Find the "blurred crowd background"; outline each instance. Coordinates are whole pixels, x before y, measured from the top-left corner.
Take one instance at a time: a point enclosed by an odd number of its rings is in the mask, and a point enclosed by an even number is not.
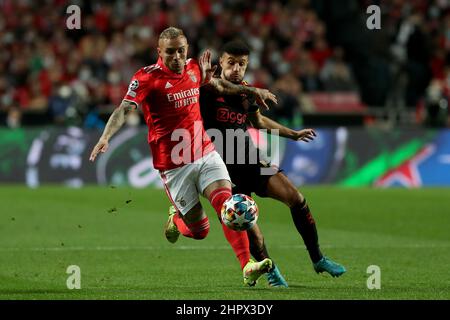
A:
[[[176,26],[183,29],[188,38],[191,57],[196,57],[204,48],[211,48],[216,58],[219,49],[224,42],[239,37],[248,42],[252,49],[251,59],[247,80],[256,86],[269,88],[279,96],[280,104],[272,108],[270,115],[282,122],[301,124],[303,115],[318,113],[320,101],[340,101],[345,108],[346,101],[356,104],[355,111],[362,112],[366,124],[372,123],[377,114],[384,118],[393,113],[396,122],[402,121],[411,125],[449,126],[448,102],[450,93],[450,20],[449,0],[394,0],[388,1],[348,0],[331,1],[323,0],[268,1],[264,0],[243,1],[239,0],[168,0],[62,1],[0,0],[0,125],[14,128],[26,125],[77,125],[90,128],[102,128],[113,108],[119,105],[132,75],[140,68],[154,63],[157,58],[157,41],[159,33],[168,26]],[[67,6],[75,4],[81,8],[81,30],[70,30],[66,28]],[[366,8],[374,4],[381,8],[381,30],[368,30]],[[139,118],[134,118],[134,124],[139,123]]]

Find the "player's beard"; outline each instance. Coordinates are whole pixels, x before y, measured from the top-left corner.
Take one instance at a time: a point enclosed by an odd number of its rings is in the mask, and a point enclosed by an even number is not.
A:
[[[241,76],[240,78],[240,75],[236,75],[232,74],[227,78],[225,79],[235,84],[240,84],[242,81],[243,80]]]

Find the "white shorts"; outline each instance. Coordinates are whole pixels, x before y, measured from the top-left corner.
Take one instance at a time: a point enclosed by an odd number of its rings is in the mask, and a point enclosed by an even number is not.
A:
[[[184,215],[200,201],[199,194],[203,194],[203,191],[212,183],[219,180],[226,180],[231,181],[225,164],[220,156],[216,151],[212,151],[205,156],[193,162],[178,168],[164,171],[160,171],[160,176],[163,182],[167,195],[174,206]]]

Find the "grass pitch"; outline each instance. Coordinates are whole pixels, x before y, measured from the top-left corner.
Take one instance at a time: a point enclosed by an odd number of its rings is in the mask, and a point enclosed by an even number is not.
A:
[[[297,233],[287,208],[274,200],[255,198],[260,208],[260,222],[269,252],[291,286],[287,289],[268,288],[265,278],[254,288],[244,288],[238,262],[223,235],[216,216],[209,204],[204,203],[211,221],[211,230],[206,240],[198,241],[181,237],[176,244],[169,244],[162,234],[169,204],[163,190],[101,187],[88,187],[80,189],[69,189],[58,187],[42,187],[38,189],[4,185],[0,187],[0,299],[277,299],[450,299],[450,189],[347,189],[332,187],[310,187],[302,189],[309,202],[318,227],[322,251],[328,256],[345,265],[349,272],[337,279],[315,273],[301,239]],[[81,268],[81,290],[69,290],[66,285],[67,269],[72,264]],[[372,264],[381,268],[381,289],[369,290],[366,285],[369,275],[366,270]]]

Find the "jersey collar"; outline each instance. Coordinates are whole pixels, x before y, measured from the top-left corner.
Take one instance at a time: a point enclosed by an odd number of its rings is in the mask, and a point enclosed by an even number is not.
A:
[[[174,78],[182,78],[186,72],[187,64],[185,66],[181,74],[176,73],[169,69],[164,63],[161,58],[162,57],[159,57],[157,63],[161,68],[162,71],[167,74]]]

